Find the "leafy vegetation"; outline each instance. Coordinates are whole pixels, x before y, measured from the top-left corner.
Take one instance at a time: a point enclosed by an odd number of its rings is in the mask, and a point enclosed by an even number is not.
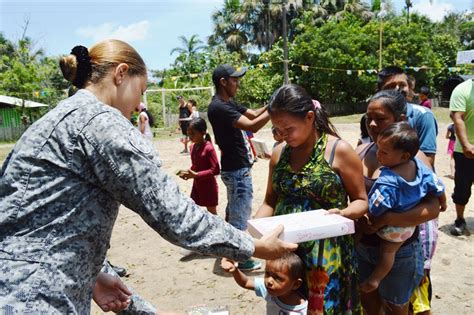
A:
[[[382,67],[393,64],[407,68],[407,72],[415,77],[418,87],[425,85],[431,87],[431,91],[439,91],[445,78],[453,74],[457,50],[474,49],[474,22],[472,13],[448,13],[441,22],[433,22],[424,16],[407,11],[410,7],[407,2],[405,11],[400,15],[395,14],[392,3],[385,1],[387,14],[383,20],[376,17],[381,5],[381,0],[373,0],[370,6],[360,0],[322,0],[315,4],[313,0],[293,1],[284,8],[281,0],[225,0],[222,7],[210,17],[214,24],[214,31],[206,44],[196,34],[188,38],[181,36],[181,46],[172,49],[169,53],[176,56],[174,63],[167,69],[151,69],[154,79],[150,81],[149,89],[170,89],[212,86],[211,72],[218,65],[224,63],[248,67],[248,73],[242,80],[238,100],[251,107],[265,104],[275,89],[283,83],[283,59],[282,20],[286,19],[288,26],[289,76],[291,82],[297,83],[308,89],[312,95],[327,104],[342,104],[349,107],[365,101],[375,90],[376,72],[379,68],[379,58],[382,57]],[[25,36],[17,42],[11,42],[0,33],[0,93],[54,105],[64,96],[69,86],[60,73],[56,57],[45,56],[42,50],[35,47],[33,40]],[[170,92],[165,94],[165,100],[171,114],[177,112],[175,95],[184,94],[185,98],[196,98],[200,112],[205,111],[210,99],[209,92]],[[160,126],[164,123],[161,110],[162,97],[160,93],[150,94],[148,99],[151,111]],[[380,51],[380,37],[382,33],[382,50]]]

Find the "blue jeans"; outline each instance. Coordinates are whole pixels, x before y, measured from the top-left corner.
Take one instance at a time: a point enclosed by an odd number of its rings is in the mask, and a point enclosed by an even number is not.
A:
[[[221,171],[221,178],[225,185],[227,190],[226,221],[239,230],[247,230],[247,220],[249,220],[251,215],[252,207],[253,190],[251,174],[251,168],[244,168],[233,171]]]
[[[412,243],[402,247],[397,251],[393,267],[389,273],[380,283],[378,290],[380,297],[384,300],[395,305],[403,305],[408,303],[414,291],[418,286],[424,274],[424,269],[423,257],[420,242],[417,240]],[[358,259],[360,282],[364,282],[370,275],[378,262],[379,251],[379,247],[367,246],[361,243],[356,247]]]

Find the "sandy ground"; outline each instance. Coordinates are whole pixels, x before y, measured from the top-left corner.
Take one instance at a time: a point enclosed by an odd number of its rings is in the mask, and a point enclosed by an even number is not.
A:
[[[232,314],[265,314],[264,301],[255,296],[254,292],[240,288],[231,277],[220,270],[219,260],[215,258],[195,255],[183,257],[179,248],[167,242],[151,229],[133,212],[122,206],[113,232],[109,257],[113,263],[127,268],[129,275],[123,279],[126,284],[163,310],[186,311],[193,306],[203,304],[210,306],[227,306]],[[434,314],[474,314],[474,236],[453,237],[449,233],[449,228],[455,217],[454,207],[450,198],[448,198],[448,210],[439,217],[439,241],[432,267],[433,297],[432,305]],[[189,156],[178,154],[183,148],[177,137],[154,141],[163,163],[164,170],[170,174],[191,164]],[[446,153],[447,141],[444,137],[446,129],[446,124],[439,124],[438,151],[436,166],[438,173],[446,185],[448,197],[453,191],[453,181],[445,176],[449,174],[449,158]],[[253,167],[254,196],[253,209],[257,210],[263,199],[267,181],[268,165],[267,160],[259,160]],[[342,124],[336,125],[343,139],[355,146],[358,137],[359,129],[357,124]],[[474,232],[474,197],[466,208],[467,227]],[[226,201],[224,185],[218,177],[220,206],[217,211],[223,218]],[[185,194],[190,194],[192,182],[182,180],[173,175]],[[256,136],[266,141],[270,146],[273,142],[269,129],[263,129]],[[94,305],[92,311],[93,315],[103,313]],[[262,276],[262,271],[250,273],[255,276]]]

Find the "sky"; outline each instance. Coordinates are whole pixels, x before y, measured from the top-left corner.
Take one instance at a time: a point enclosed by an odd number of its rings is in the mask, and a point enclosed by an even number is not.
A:
[[[34,0],[0,0],[0,30],[7,39],[15,42],[22,37],[27,20],[26,35],[32,38],[37,48],[43,48],[48,56],[67,55],[75,45],[91,46],[95,43],[106,38],[117,38],[128,42],[140,53],[149,69],[157,70],[167,68],[174,60],[176,54],[170,56],[170,51],[176,47],[181,47],[179,36],[189,37],[196,33],[204,43],[213,30],[211,14],[222,7],[223,0],[77,0],[52,0],[48,1]],[[413,0],[413,10],[428,15],[433,21],[439,21],[449,11],[457,12],[474,9],[474,0],[431,0]],[[404,5],[405,0],[391,0],[398,13]]]

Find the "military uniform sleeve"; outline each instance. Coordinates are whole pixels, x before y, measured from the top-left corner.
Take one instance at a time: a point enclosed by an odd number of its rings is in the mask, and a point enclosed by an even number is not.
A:
[[[95,184],[110,193],[114,199],[120,202],[140,215],[144,221],[164,238],[173,244],[203,253],[229,257],[238,261],[242,261],[251,257],[254,251],[254,244],[250,236],[226,223],[219,217],[211,215],[198,206],[188,197],[181,193],[176,183],[161,168],[161,164],[150,143],[122,116],[115,113],[106,112],[96,116],[82,131],[78,137],[77,150],[82,151],[93,170]]]

